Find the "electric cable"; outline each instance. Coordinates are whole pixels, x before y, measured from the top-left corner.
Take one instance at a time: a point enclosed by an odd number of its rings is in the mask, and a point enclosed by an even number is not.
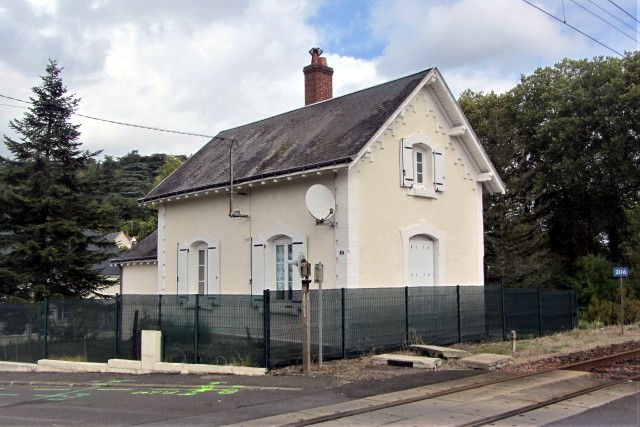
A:
[[[621,53],[600,41],[562,20],[552,14],[537,6],[527,0],[521,0],[556,20],[560,22],[593,41],[620,56],[620,57],[624,57],[624,54]]]
[[[608,1],[624,13],[626,14],[637,22],[640,23],[640,21],[635,17],[621,7],[611,0],[608,0]]]
[[[586,11],[610,26],[633,41],[637,41],[636,39],[623,31],[603,18],[592,11],[588,9],[574,0],[570,0],[579,7]]]
[[[124,122],[100,118],[92,116],[82,114],[76,112],[72,113],[77,116],[93,120],[114,124],[125,126],[157,131],[176,134],[209,138],[213,138],[213,136],[209,135],[195,133],[182,131],[171,130],[159,128],[155,127]],[[31,102],[8,96],[0,94],[0,97],[10,99],[12,100],[29,104],[33,104]],[[11,106],[18,108],[24,108],[26,107]],[[1,105],[7,105],[5,104],[0,104]]]
[[[628,24],[605,9],[601,6],[596,3],[592,0],[586,0],[591,4],[604,12],[622,24],[635,32],[640,34],[640,31],[636,28]]]

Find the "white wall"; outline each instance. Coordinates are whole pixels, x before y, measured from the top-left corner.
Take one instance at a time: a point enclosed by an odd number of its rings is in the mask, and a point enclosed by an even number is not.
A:
[[[433,96],[425,88],[372,147],[371,153],[362,158],[358,166],[352,169],[359,176],[360,202],[360,240],[360,287],[377,287],[396,286],[404,284],[406,267],[401,232],[416,226],[432,230],[441,236],[439,258],[436,263],[440,268],[436,282],[440,285],[475,285],[483,283],[481,275],[482,255],[481,186],[473,180],[474,170],[457,139],[447,135],[449,126]],[[442,149],[445,159],[446,191],[437,193],[436,198],[409,196],[407,188],[400,186],[400,159],[401,139],[417,133],[426,135],[434,146]]]
[[[160,293],[173,294],[177,292],[177,246],[180,241],[188,244],[199,239],[218,239],[220,248],[220,270],[219,274],[220,294],[251,294],[251,240],[263,237],[280,225],[307,235],[308,259],[312,264],[322,261],[325,267],[326,287],[335,287],[335,239],[333,227],[316,225],[315,220],[307,211],[305,204],[306,191],[314,184],[323,184],[334,192],[335,186],[335,175],[333,171],[325,171],[322,175],[312,174],[275,183],[271,180],[249,186],[238,186],[235,191],[247,194],[234,196],[234,210],[239,210],[250,218],[230,218],[228,192],[224,190],[197,197],[191,197],[164,203],[164,225],[158,249],[162,254],[163,265],[158,266],[164,272],[160,285]],[[274,290],[275,284],[266,286]]]
[[[157,294],[157,263],[136,263],[136,264],[122,265],[122,272],[123,294]]]

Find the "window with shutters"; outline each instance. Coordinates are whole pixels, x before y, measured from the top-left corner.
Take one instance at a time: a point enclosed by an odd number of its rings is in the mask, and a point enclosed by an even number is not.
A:
[[[291,262],[298,259],[299,254],[307,255],[307,240],[306,235],[283,224],[278,224],[256,237],[252,238],[251,269],[251,286],[253,295],[261,295],[264,290],[276,290],[278,299],[292,299],[294,290],[301,290],[301,279],[295,266]]]
[[[205,241],[197,240],[190,244],[186,244],[182,243],[178,244],[177,263],[177,294],[193,294],[210,295],[219,293],[219,244],[217,240]]]
[[[293,245],[290,239],[278,239],[275,243],[276,285],[277,295],[278,299],[284,299],[286,295],[288,299],[292,298],[293,289],[294,267],[296,267],[292,264],[293,258]]]
[[[444,157],[441,151],[432,147],[425,138],[414,135],[411,138],[401,139],[401,186],[409,188],[407,192],[410,195],[435,198],[439,192],[445,191],[444,170]]]
[[[198,294],[202,295],[205,294],[206,287],[207,283],[206,271],[207,267],[206,262],[206,249],[198,249],[198,264],[197,268],[198,272]]]

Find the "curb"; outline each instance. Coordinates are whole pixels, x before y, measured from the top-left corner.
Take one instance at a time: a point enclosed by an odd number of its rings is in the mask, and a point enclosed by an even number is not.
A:
[[[153,364],[151,369],[143,369],[140,361],[135,361],[119,359],[111,359],[106,363],[77,362],[42,359],[36,364],[16,362],[0,362],[0,371],[9,372],[58,372],[81,373],[113,373],[139,375],[155,373],[174,374],[211,374],[228,375],[259,376],[266,375],[267,370],[263,368],[242,367],[229,365],[201,365],[178,363],[168,363],[160,362]]]

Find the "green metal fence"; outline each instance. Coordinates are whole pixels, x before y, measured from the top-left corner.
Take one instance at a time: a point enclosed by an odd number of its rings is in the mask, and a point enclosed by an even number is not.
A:
[[[266,290],[262,296],[240,295],[124,295],[106,299],[49,299],[39,304],[0,303],[0,360],[30,362],[45,358],[97,362],[115,358],[136,360],[140,358],[141,330],[162,330],[163,361],[170,362],[216,364],[234,364],[269,368],[296,363],[301,360],[301,291],[286,293]],[[482,287],[455,287],[415,287],[368,289],[331,289],[322,291],[322,351],[324,359],[336,359],[398,349],[409,343],[446,345],[458,342],[505,340],[512,329],[521,337],[545,335],[574,328],[577,324],[576,291],[545,291],[537,289],[511,289],[498,286]],[[310,291],[311,346],[314,359],[319,353],[319,320],[318,291]]]

